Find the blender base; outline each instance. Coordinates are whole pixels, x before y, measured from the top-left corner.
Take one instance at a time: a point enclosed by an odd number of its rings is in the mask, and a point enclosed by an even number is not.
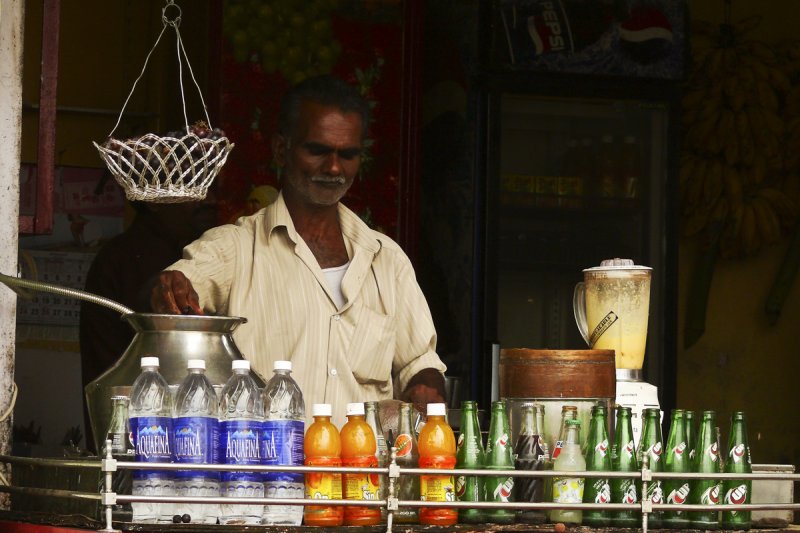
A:
[[[655,408],[660,409],[658,398],[657,387],[646,382],[640,381],[619,380],[619,375],[620,369],[617,370],[616,395],[616,403],[623,406],[630,407],[632,411],[631,418],[634,442],[637,447],[643,428],[642,411],[646,408]],[[663,411],[660,416],[663,418]]]

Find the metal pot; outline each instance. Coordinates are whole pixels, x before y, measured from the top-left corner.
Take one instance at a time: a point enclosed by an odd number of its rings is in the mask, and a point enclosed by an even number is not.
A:
[[[188,359],[203,359],[206,363],[206,374],[211,382],[216,385],[224,384],[231,375],[231,361],[243,358],[232,337],[233,330],[248,319],[240,317],[152,314],[136,312],[112,300],[79,290],[41,282],[29,281],[0,274],[0,281],[15,290],[19,287],[42,291],[80,299],[104,306],[121,313],[121,319],[127,321],[135,331],[134,338],[121,356],[113,366],[85,387],[86,401],[97,450],[103,450],[102,445],[111,416],[111,405],[112,387],[116,393],[130,387],[140,372],[140,359],[144,356],[158,356],[160,361],[160,372],[170,385],[178,385],[186,375]],[[260,387],[264,385],[264,380],[254,373],[256,381]]]

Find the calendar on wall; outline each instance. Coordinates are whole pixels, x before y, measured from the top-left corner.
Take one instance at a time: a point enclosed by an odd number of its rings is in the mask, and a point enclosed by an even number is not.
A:
[[[26,279],[45,282],[69,288],[84,289],[85,278],[95,254],[90,252],[35,250],[22,250],[21,255],[22,276]],[[41,291],[25,290],[25,296],[19,296],[17,302],[17,323],[22,324],[72,326],[78,326],[80,317],[80,299]]]

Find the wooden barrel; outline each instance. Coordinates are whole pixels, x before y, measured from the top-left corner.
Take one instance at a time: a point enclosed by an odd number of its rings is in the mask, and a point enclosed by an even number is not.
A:
[[[541,350],[518,348],[501,349],[499,365],[499,382],[500,396],[505,398],[615,398],[615,354],[613,350]]]

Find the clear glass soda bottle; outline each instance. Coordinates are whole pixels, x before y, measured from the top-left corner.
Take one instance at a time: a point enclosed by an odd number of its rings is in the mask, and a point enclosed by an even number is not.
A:
[[[607,411],[605,405],[597,404],[592,407],[589,435],[586,441],[585,451],[586,471],[611,471],[610,445],[608,440],[607,421]],[[584,487],[583,503],[608,504],[611,500],[611,492],[609,478],[587,478]],[[609,512],[601,510],[587,510],[582,513],[582,523],[595,527],[606,527],[610,522]]]
[[[188,361],[187,367],[188,373],[178,388],[175,397],[175,416],[173,422],[175,437],[174,455],[176,463],[195,464],[215,464],[219,462],[217,443],[218,439],[218,400],[212,385],[205,374],[205,360],[193,359]],[[218,497],[220,488],[220,477],[217,471],[183,470],[176,472],[175,490],[178,496],[191,496]],[[188,504],[176,503],[174,513],[182,516],[188,514],[192,523],[216,524],[219,513],[218,505],[211,504]]]
[[[104,458],[109,450],[113,458],[119,461],[133,461],[135,457],[131,436],[128,414],[129,397],[124,395],[115,395],[111,397],[112,413],[104,445],[110,442],[110,448],[103,451]],[[112,490],[118,494],[131,494],[132,486],[132,470],[117,470],[113,477]],[[123,521],[132,521],[131,503],[117,503],[112,509],[114,520]]]
[[[264,498],[264,486],[262,474],[248,469],[248,466],[261,465],[261,447],[260,443],[263,421],[263,409],[262,396],[255,381],[250,374],[250,362],[246,360],[233,360],[232,365],[232,374],[222,389],[219,413],[220,421],[219,455],[222,464],[242,465],[242,471],[227,471],[222,473],[220,493],[222,497],[241,497]],[[226,504],[220,506],[219,524],[255,525],[262,523],[263,505],[257,504]]]
[[[419,449],[412,416],[415,411],[412,404],[404,402],[400,404],[398,432],[394,442],[396,450],[396,462],[402,468],[417,468],[419,464]],[[408,501],[420,500],[420,480],[418,475],[401,474],[398,483],[398,499]],[[419,523],[419,512],[417,507],[400,507],[394,514],[394,521],[398,523]]]
[[[662,459],[663,449],[663,441],[660,417],[660,410],[656,408],[648,408],[643,410],[642,415],[644,427],[637,454],[637,458],[641,467],[647,459],[647,468],[653,472],[662,472],[664,468]],[[642,499],[648,499],[654,504],[663,504],[664,500],[662,480],[654,479],[648,483],[646,492],[643,491]],[[663,511],[652,511],[648,517],[648,525],[652,528],[660,528],[662,524]]]
[[[460,427],[460,432],[457,443],[456,469],[482,469],[485,455],[477,413],[477,403],[473,401],[462,401],[462,407]],[[484,478],[480,476],[474,476],[458,475],[456,479],[456,496],[458,501],[482,501],[484,490]],[[459,521],[463,523],[482,523],[485,519],[484,512],[480,509],[473,509],[467,508],[458,510]]]
[[[383,468],[387,467],[389,460],[388,446],[382,428],[378,414],[378,401],[369,401],[364,403],[365,409],[365,417],[366,421],[373,431],[376,438],[376,455],[379,467]],[[378,499],[386,500],[388,488],[388,477],[381,475],[378,493]],[[382,522],[387,519],[387,508],[384,506],[380,508]]]
[[[727,460],[725,466],[725,473],[752,473],[751,455],[748,440],[745,413],[741,411],[732,412],[730,431],[729,435]],[[741,479],[725,479],[723,485],[724,505],[738,505],[751,503],[752,481]],[[751,511],[739,511],[723,511],[721,523],[723,529],[740,530],[749,530],[751,526]]]
[[[167,382],[159,372],[159,357],[142,357],[141,362],[142,372],[133,383],[128,414],[136,461],[145,462],[170,463],[173,459],[173,403]],[[133,470],[132,492],[133,496],[175,496],[174,478],[170,472],[154,470]],[[171,523],[173,514],[173,503],[159,503],[137,502],[132,504],[133,521],[153,523],[158,522]]]
[[[544,440],[543,429],[539,427],[536,412],[537,406],[544,408],[541,404],[526,403],[521,406],[521,427],[514,446],[515,470],[539,471],[544,470],[546,457],[542,444]],[[544,492],[545,478],[521,477],[516,480],[514,488],[514,501],[521,502],[539,503],[544,502]],[[545,522],[547,517],[542,510],[525,510],[518,513],[518,521],[532,524]]]
[[[581,424],[579,420],[566,420],[566,435],[559,455],[554,462],[554,470],[559,471],[573,472],[586,470],[586,463],[581,451],[580,430]],[[583,502],[584,478],[572,477],[558,477],[553,479],[552,484],[553,503],[571,504]],[[575,510],[553,509],[550,514],[550,521],[578,525],[582,523],[582,511]]]
[[[619,472],[637,472],[639,468],[634,445],[631,417],[631,407],[618,406],[616,412],[615,440],[611,458],[612,471]],[[636,527],[641,519],[636,507],[640,500],[638,486],[635,478],[612,478],[611,483],[611,494],[612,502],[626,504],[631,506],[631,511],[616,511],[611,513],[611,525],[617,527]]]
[[[291,375],[292,365],[290,361],[279,360],[273,363],[273,376],[266,384],[263,392],[264,418],[261,445],[262,464],[274,466],[303,466],[303,443],[305,428],[305,410],[302,392]],[[269,472],[264,475],[264,490],[267,498],[304,498],[304,477],[302,473]],[[288,505],[265,505],[263,512],[263,523],[269,525],[301,525],[304,507]]]
[[[683,409],[674,409],[672,413],[670,428],[667,444],[664,468],[664,472],[684,473],[689,472],[689,453],[686,435],[684,413]],[[688,501],[690,493],[689,479],[666,479],[663,484],[666,503],[674,505],[682,505]],[[663,515],[663,523],[666,528],[684,529],[689,526],[687,511],[676,510],[678,511],[665,511]]]
[[[719,444],[717,439],[716,416],[716,411],[703,411],[697,442],[696,452],[691,464],[691,472],[710,474],[721,473],[721,463],[719,453]],[[715,505],[720,504],[720,479],[695,479],[690,484],[690,500],[692,504]],[[719,528],[719,511],[696,511],[689,513],[690,523],[693,528],[705,530],[714,530]]]

